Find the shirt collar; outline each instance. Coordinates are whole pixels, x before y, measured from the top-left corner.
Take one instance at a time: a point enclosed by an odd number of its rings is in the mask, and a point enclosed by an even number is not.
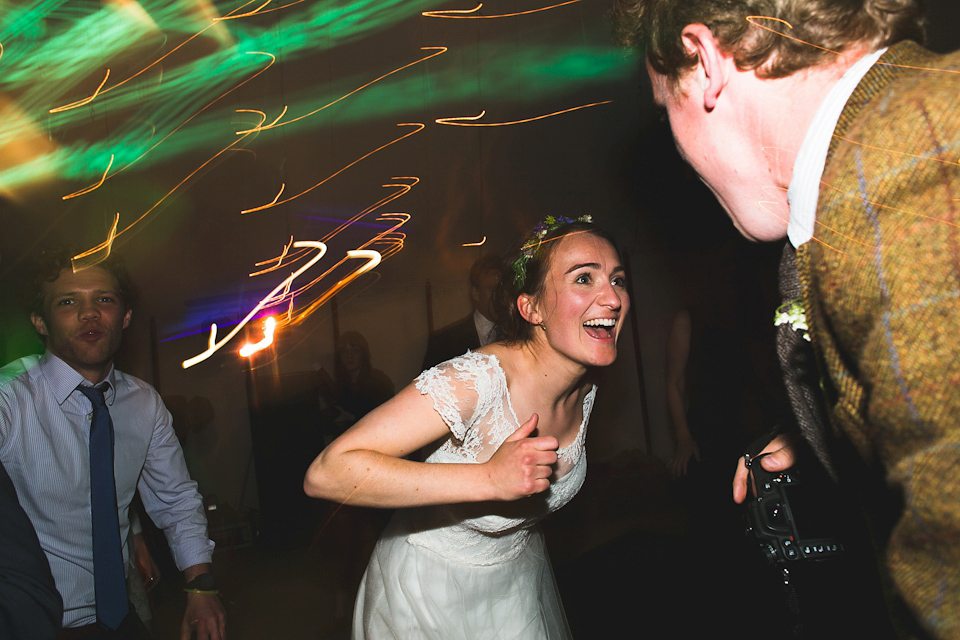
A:
[[[89,382],[78,372],[58,357],[47,350],[40,360],[39,367],[49,386],[52,391],[57,402],[62,405],[81,383],[90,387]],[[104,381],[110,383],[104,393],[106,404],[112,405],[115,398],[116,380],[115,369],[112,365]]]
[[[851,95],[864,76],[887,49],[882,48],[864,56],[851,66],[830,90],[816,112],[795,160],[788,195],[789,209],[788,238],[795,248],[813,238],[820,183],[833,133],[842,112]]]
[[[495,323],[487,318],[477,310],[474,310],[473,316],[475,327],[481,340],[484,345],[487,343],[495,324]]]

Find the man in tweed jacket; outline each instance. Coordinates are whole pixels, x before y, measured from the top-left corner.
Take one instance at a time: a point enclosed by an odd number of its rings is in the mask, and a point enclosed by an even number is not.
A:
[[[960,639],[960,277],[960,53],[937,57],[910,41],[922,39],[917,0],[620,0],[616,8],[624,40],[643,43],[656,101],[666,109],[679,150],[717,196],[739,230],[750,239],[769,241],[790,237],[783,272],[794,282],[818,362],[827,421],[808,415],[810,390],[790,390],[814,449],[824,454],[832,432],[842,432],[868,464],[880,465],[888,484],[903,495],[903,505],[884,552],[890,578],[922,626],[935,637]],[[762,464],[771,471],[789,467],[796,455],[788,437],[770,444]],[[735,500],[744,500],[747,474],[741,461],[734,483]]]

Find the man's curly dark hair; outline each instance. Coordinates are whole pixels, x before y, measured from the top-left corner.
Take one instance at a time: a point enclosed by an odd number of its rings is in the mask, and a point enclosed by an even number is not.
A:
[[[732,55],[740,70],[756,70],[758,78],[784,77],[832,58],[838,52],[858,44],[878,48],[908,39],[923,43],[924,35],[921,0],[614,0],[613,11],[614,25],[619,41],[626,46],[642,46],[648,61],[654,70],[675,81],[698,63],[696,55],[686,51],[680,33],[689,24],[701,23],[709,27],[725,52]]]
[[[80,252],[67,246],[56,246],[42,249],[28,261],[24,278],[20,284],[20,294],[21,304],[28,313],[44,318],[44,283],[52,283],[58,279],[63,269],[73,269],[72,258]],[[93,265],[102,268],[112,275],[117,282],[119,296],[126,310],[136,308],[138,293],[122,260],[115,254],[111,254],[106,259]]]

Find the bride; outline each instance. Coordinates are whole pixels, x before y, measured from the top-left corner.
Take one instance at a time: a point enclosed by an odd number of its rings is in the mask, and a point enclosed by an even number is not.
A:
[[[498,288],[498,325],[505,339],[433,367],[330,444],[312,463],[305,477],[305,490],[311,496],[356,505],[399,509],[377,544],[361,584],[354,614],[354,639],[567,639],[570,634],[537,521],[567,503],[577,493],[587,473],[583,439],[597,388],[585,379],[590,369],[615,361],[617,339],[629,307],[624,271],[612,242],[585,216],[577,220],[548,217],[508,260]],[[429,454],[422,463],[403,458],[425,446]]]

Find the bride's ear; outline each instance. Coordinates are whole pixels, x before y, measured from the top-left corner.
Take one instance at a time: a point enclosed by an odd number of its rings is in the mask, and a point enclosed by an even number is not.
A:
[[[537,310],[537,306],[533,297],[528,294],[521,294],[517,300],[517,307],[520,314],[523,319],[530,324],[537,325],[541,323],[542,318]]]

